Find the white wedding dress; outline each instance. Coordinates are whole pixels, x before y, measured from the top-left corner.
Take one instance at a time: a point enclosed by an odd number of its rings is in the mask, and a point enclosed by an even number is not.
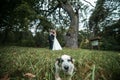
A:
[[[53,45],[53,49],[51,50],[62,50],[62,48],[56,37],[55,35]]]

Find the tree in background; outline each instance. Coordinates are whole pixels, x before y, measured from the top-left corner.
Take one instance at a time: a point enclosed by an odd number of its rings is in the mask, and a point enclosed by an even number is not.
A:
[[[35,14],[35,10],[34,12],[32,4],[31,5],[28,3],[32,3],[29,1],[33,1],[31,0],[30,0],[27,2],[24,0],[20,1],[22,0],[15,0],[17,1],[11,0],[1,0],[0,2],[1,6],[0,9],[1,7],[0,18],[1,16],[0,21],[0,30],[3,34],[2,40],[1,43],[3,43],[7,44],[8,40],[9,33],[19,32],[24,31],[29,31],[28,28],[29,30],[29,25],[32,19]],[[34,2],[33,4],[35,4]]]
[[[89,8],[88,5],[84,5],[80,0],[48,0],[48,6],[47,4],[47,0],[46,2],[47,8],[43,11],[47,11],[49,12],[45,14],[48,14],[48,17],[51,17],[51,15],[53,19],[52,20],[54,19],[55,22],[52,23],[55,24],[57,26],[65,26],[66,30],[67,30],[66,33],[65,37],[66,45],[67,47],[74,48],[78,48],[78,32],[80,19],[79,18],[83,16],[79,16],[84,12],[81,11],[86,10]],[[86,0],[83,1],[87,2]]]
[[[96,37],[99,33],[103,26],[104,26],[111,23],[111,21],[114,21],[111,19],[114,19],[116,17],[116,13],[114,16],[114,11],[119,10],[120,6],[120,5],[119,1],[115,0],[116,1],[112,0],[114,1],[102,0],[98,0],[96,5],[95,9],[89,19],[89,29],[92,31],[93,37]],[[119,14],[120,13],[117,14],[118,16]],[[118,20],[117,18],[116,20]],[[108,23],[109,21],[110,23]]]
[[[33,27],[31,26],[36,25],[33,23],[35,23],[39,20],[41,20],[41,25],[45,26],[44,30],[45,30],[46,27],[48,27],[47,29],[48,31],[48,28],[51,28],[50,22],[48,22],[43,16],[42,18],[39,12],[38,14],[39,10],[37,6],[36,6],[39,2],[39,0],[15,0],[17,1],[11,0],[1,0],[0,3],[1,5],[0,10],[1,8],[0,17],[1,17],[0,20],[0,34],[2,35],[1,38],[0,43],[3,44],[7,44],[11,42],[11,41],[16,44],[16,43],[21,44],[23,43],[23,46],[26,42],[26,46],[28,42],[29,44],[27,45],[30,45],[30,41],[33,36],[31,35],[30,34],[31,38],[30,36],[29,39],[27,34],[31,33],[29,29]],[[46,26],[48,23],[49,26]],[[31,41],[32,44],[34,42],[32,41]],[[23,39],[23,35],[25,36]],[[41,12],[42,14],[42,11]],[[24,40],[21,40],[22,39]]]
[[[102,43],[101,41],[102,46],[100,46],[104,49],[115,50],[115,46],[118,51],[118,47],[120,49],[118,45],[119,45],[119,43],[115,37],[116,35],[118,38],[119,34],[118,35],[119,31],[119,27],[117,26],[119,26],[118,22],[119,24],[120,14],[119,16],[120,12],[120,1],[118,0],[109,1],[107,0],[98,0],[96,5],[95,9],[89,19],[89,29],[90,29],[92,33],[91,37],[95,37],[100,36],[101,38]]]
[[[105,26],[103,31],[102,34],[102,41],[101,39],[102,43],[101,45],[102,49],[107,50],[120,50],[120,40],[119,42],[120,38],[120,26],[119,28],[120,24],[120,18],[116,23],[108,26]]]
[[[58,0],[24,0],[15,0],[17,1],[11,0],[3,0],[5,1],[1,1],[1,10],[2,10],[0,14],[1,18],[1,28],[0,26],[1,32],[6,32],[3,34],[5,34],[2,40],[6,44],[7,36],[10,30],[11,31],[16,32],[27,31],[34,26],[36,32],[34,33],[37,33],[37,31],[41,31],[42,32],[47,31],[48,33],[49,29],[54,28],[61,29],[57,27],[58,24],[62,24],[60,26],[64,27],[64,30],[68,28],[69,28],[67,32],[66,33],[66,39],[67,43],[66,45],[70,47],[77,48],[78,46],[78,28],[79,20],[78,13],[80,8],[82,9],[84,7],[82,3],[78,0],[74,1],[70,0],[71,1],[64,0],[66,1]],[[60,14],[58,18],[56,13]],[[62,13],[62,11],[64,13],[64,17]],[[52,18],[50,21],[50,17],[52,16]],[[57,20],[56,21],[56,22],[53,21]],[[56,23],[57,21],[57,25]],[[63,24],[64,22],[64,26]]]
[[[107,1],[109,0],[98,0],[94,11],[91,16],[88,24],[88,17],[85,15],[87,15],[93,11],[89,9],[89,6],[83,3],[79,0],[15,0],[17,1],[11,0],[1,0],[0,3],[1,5],[0,10],[1,8],[0,17],[0,33],[1,37],[0,42],[1,44],[5,43],[7,44],[8,43],[21,44],[21,43],[25,44],[31,43],[29,44],[34,44],[35,41],[38,45],[39,39],[41,43],[42,41],[46,40],[41,36],[47,36],[50,29],[56,29],[58,34],[57,37],[59,38],[60,42],[63,46],[67,46],[71,48],[77,48],[81,45],[80,42],[84,41],[89,38],[90,32],[93,32],[94,37],[99,35],[100,36],[104,38],[103,42],[105,39],[105,35],[102,33],[107,32],[105,31],[111,28],[107,28],[115,24],[118,25],[117,22],[118,21],[120,16],[118,12],[117,14],[115,11],[119,12],[120,10],[120,6],[119,0]],[[85,30],[81,30],[83,31],[78,32],[78,27],[81,26],[80,23],[84,23],[84,25],[82,25],[88,29]],[[114,28],[110,27],[118,33],[117,30],[119,31],[119,28],[115,27]],[[34,36],[30,32],[31,28],[33,30],[34,28]],[[31,37],[27,38],[24,38],[23,35],[27,37],[28,36],[27,34],[29,33]],[[44,46],[48,45],[45,41],[45,43],[41,45]],[[89,1],[83,0],[84,1],[91,5]],[[36,38],[37,35],[40,39]],[[31,40],[29,43],[28,41],[31,39]],[[33,38],[33,36],[34,37],[34,41]],[[65,38],[65,42],[64,40]]]

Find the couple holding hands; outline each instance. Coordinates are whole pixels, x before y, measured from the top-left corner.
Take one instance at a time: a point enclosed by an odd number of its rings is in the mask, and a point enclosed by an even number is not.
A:
[[[49,41],[49,49],[52,50],[62,50],[62,48],[56,37],[56,31],[54,30],[50,30],[48,39]]]

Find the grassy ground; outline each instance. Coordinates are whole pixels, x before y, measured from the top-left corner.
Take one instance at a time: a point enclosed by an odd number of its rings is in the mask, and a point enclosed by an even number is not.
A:
[[[76,70],[73,75],[72,80],[120,80],[120,52],[104,51],[97,51],[81,49],[70,49],[64,48],[63,50],[59,51],[52,51],[46,48],[37,48],[19,47],[14,46],[10,47],[0,47],[0,75],[1,79],[0,80],[4,79],[17,80],[54,80],[54,63],[57,57],[61,56],[63,54],[67,54],[71,56],[75,59],[75,64]],[[31,73],[30,77],[31,76],[34,76],[34,78],[28,78],[24,75],[27,73]]]

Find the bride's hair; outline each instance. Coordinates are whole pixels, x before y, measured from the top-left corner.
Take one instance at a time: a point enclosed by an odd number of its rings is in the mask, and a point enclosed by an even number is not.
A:
[[[56,35],[56,31],[54,30],[52,30],[53,34]]]

